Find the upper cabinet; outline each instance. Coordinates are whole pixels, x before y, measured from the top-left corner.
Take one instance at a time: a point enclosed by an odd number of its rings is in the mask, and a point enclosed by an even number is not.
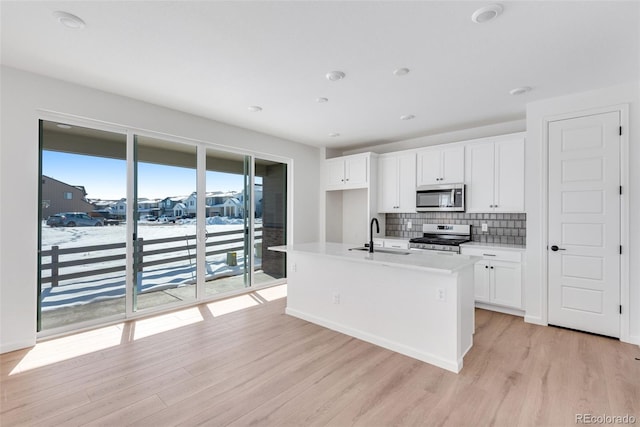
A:
[[[457,145],[449,148],[437,147],[424,149],[417,151],[417,186],[425,185],[459,183],[464,182],[464,174],[465,170],[464,165],[465,151],[463,145]]]
[[[378,159],[378,212],[383,213],[411,213],[416,211],[416,154],[412,152],[408,153],[398,153],[381,155]]]
[[[369,184],[369,174],[371,154],[369,153],[358,154],[334,158],[325,160],[325,190],[340,190],[362,188],[366,188]]]
[[[466,212],[524,212],[524,134],[517,134],[479,142],[469,143],[466,147],[465,159],[466,163]]]

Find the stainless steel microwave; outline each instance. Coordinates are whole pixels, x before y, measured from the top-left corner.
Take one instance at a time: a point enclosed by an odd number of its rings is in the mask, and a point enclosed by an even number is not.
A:
[[[421,186],[417,187],[416,196],[416,209],[418,212],[439,211],[450,211],[465,212],[465,184],[448,184]]]

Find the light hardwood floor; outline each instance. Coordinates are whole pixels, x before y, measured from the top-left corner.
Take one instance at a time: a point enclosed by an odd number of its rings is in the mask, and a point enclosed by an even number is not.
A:
[[[282,287],[164,315],[43,342],[31,349],[1,355],[0,424],[4,426],[132,425],[157,427],[173,425],[242,426],[445,426],[545,426],[576,425],[576,414],[620,416],[632,415],[640,425],[640,364],[638,347],[611,339],[555,328],[525,324],[521,318],[477,309],[474,346],[464,360],[464,368],[458,375],[286,315]]]

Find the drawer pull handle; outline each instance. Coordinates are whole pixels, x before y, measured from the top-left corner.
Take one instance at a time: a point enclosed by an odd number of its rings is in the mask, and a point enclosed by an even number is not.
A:
[[[495,258],[496,254],[489,254],[483,253],[483,256],[494,256]]]

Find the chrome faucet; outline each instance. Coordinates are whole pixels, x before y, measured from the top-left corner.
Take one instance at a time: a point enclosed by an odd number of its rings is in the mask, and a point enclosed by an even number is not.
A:
[[[373,231],[373,225],[375,221],[376,227],[376,233],[380,233],[379,224],[377,218],[373,217],[371,221],[370,226],[370,234],[369,249],[369,253],[373,253],[374,252]]]

